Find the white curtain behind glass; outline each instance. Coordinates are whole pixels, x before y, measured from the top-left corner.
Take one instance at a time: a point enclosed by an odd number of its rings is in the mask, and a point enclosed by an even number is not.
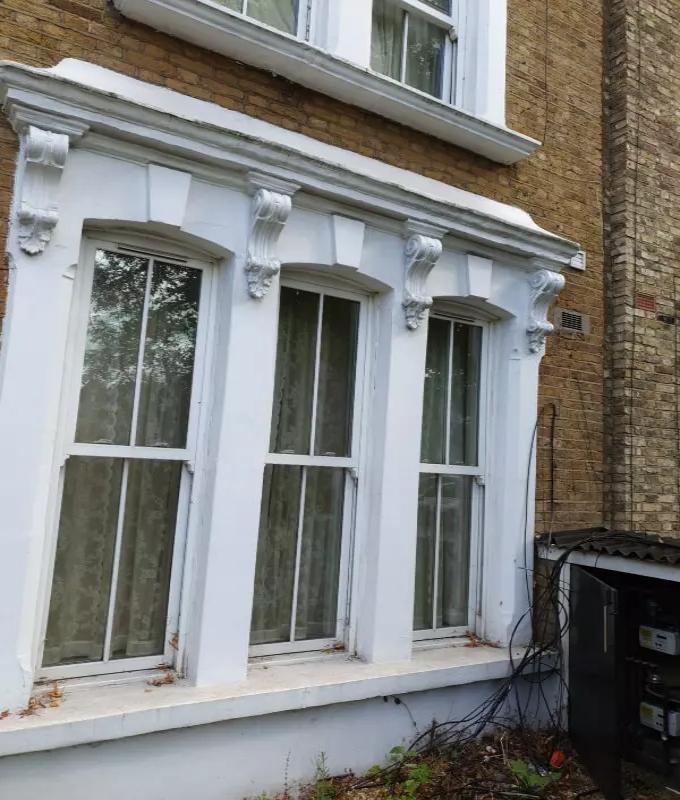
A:
[[[297,26],[297,0],[248,0],[247,5],[247,13],[250,17],[290,34],[295,34]]]
[[[404,12],[394,0],[373,0],[372,36],[371,51],[371,66],[374,70],[397,80],[401,80],[401,71],[403,40],[403,28]]]
[[[359,302],[283,286],[280,297],[277,355],[270,444],[271,452],[289,455],[313,455],[314,465],[269,465],[265,467],[250,644],[258,644],[332,638],[336,635],[345,491],[345,469],[341,466],[323,467],[325,457],[349,457],[351,453],[359,313]],[[311,430],[316,391],[316,426]]]
[[[96,255],[75,441],[94,444],[98,453],[90,457],[69,456],[66,465],[53,584],[43,662],[44,666],[161,654],[165,648],[166,622],[181,469],[181,462],[109,458],[109,444],[185,448],[195,355],[201,270],[98,249]],[[121,531],[120,555],[114,564],[117,531]],[[107,627],[111,632],[110,650],[105,649]],[[134,396],[140,396],[136,415]],[[112,598],[116,573],[118,582]]]

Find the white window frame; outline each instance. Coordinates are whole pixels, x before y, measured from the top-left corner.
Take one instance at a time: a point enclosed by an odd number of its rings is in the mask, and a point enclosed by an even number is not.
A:
[[[406,88],[426,97],[432,97],[452,106],[456,106],[462,88],[459,81],[462,77],[463,71],[460,67],[460,58],[461,54],[459,46],[460,30],[460,19],[465,16],[462,12],[466,0],[449,0],[450,10],[448,14],[420,0],[393,0],[394,4],[401,8],[404,13],[401,56],[401,73],[399,81],[374,70],[375,74],[398,83]],[[441,78],[441,96],[432,95],[408,84],[406,80],[409,21],[413,15],[424,18],[444,31],[444,54]]]
[[[280,288],[290,288],[319,294],[321,298],[317,330],[313,405],[310,432],[310,455],[267,453],[264,465],[284,465],[308,467],[328,467],[343,468],[345,472],[341,549],[338,590],[337,623],[335,637],[294,642],[295,614],[297,602],[297,579],[300,563],[301,533],[304,520],[304,472],[298,523],[297,548],[291,622],[291,641],[249,645],[249,658],[286,656],[292,654],[336,650],[341,644],[344,649],[348,648],[352,639],[352,610],[351,601],[353,590],[357,513],[360,485],[359,477],[364,435],[364,414],[368,359],[367,354],[370,299],[366,293],[337,287],[334,282],[285,276],[281,281]],[[351,446],[351,455],[347,457],[330,457],[313,455],[318,396],[318,380],[323,302],[324,296],[332,296],[360,303],[355,368],[355,380]]]
[[[312,21],[314,13],[315,0],[297,0],[297,8],[296,31],[294,34],[290,34],[248,15],[248,7],[250,0],[240,0],[241,4],[241,10],[236,10],[225,7],[224,10],[239,14],[248,20],[257,24],[265,26],[285,35],[289,35],[304,41],[310,41]]]
[[[183,588],[188,582],[186,571],[189,519],[201,422],[202,396],[206,391],[207,363],[212,312],[213,270],[209,260],[197,258],[187,249],[164,240],[128,235],[107,239],[85,234],[75,281],[73,307],[70,315],[67,352],[72,356],[67,360],[62,393],[57,460],[58,470],[49,532],[47,578],[44,584],[36,679],[49,680],[78,678],[169,667],[179,669],[182,661],[182,649],[175,644],[179,637]],[[58,538],[65,466],[69,456],[96,456],[125,459],[183,462],[180,484],[170,580],[164,652],[159,655],[124,659],[107,659],[111,635],[122,530],[125,490],[121,491],[105,642],[104,661],[42,667]],[[201,270],[202,275],[192,387],[185,448],[160,448],[130,445],[87,444],[75,442],[75,436],[95,265],[95,253],[99,249],[146,257],[151,262],[158,261]],[[131,431],[135,431],[135,422],[141,383],[136,386]],[[151,270],[148,271],[144,310],[148,307]],[[140,359],[143,352],[144,330],[140,331]],[[124,475],[129,467],[124,462]]]
[[[449,355],[449,380],[447,390],[446,447],[447,455],[450,445],[450,398],[452,379],[451,363],[454,325],[458,323],[479,327],[482,331],[478,425],[478,457],[476,466],[442,465],[420,462],[419,474],[432,474],[440,476],[472,476],[470,512],[470,551],[468,605],[468,623],[463,626],[451,626],[438,628],[434,626],[434,616],[436,612],[436,591],[439,560],[441,485],[438,490],[435,551],[433,622],[432,629],[413,630],[414,642],[420,642],[459,637],[476,631],[480,614],[479,605],[482,594],[481,589],[483,545],[484,511],[488,456],[487,450],[489,438],[490,378],[489,374],[491,329],[488,323],[473,316],[469,317],[449,308],[443,303],[437,305],[430,317],[444,320],[450,324]]]
[[[312,0],[308,34],[304,37],[288,34],[227,8],[216,0],[113,0],[115,7],[127,17],[236,60],[282,76],[293,82],[482,155],[501,164],[513,164],[532,154],[541,143],[506,126],[507,0],[458,0],[456,75],[448,99],[439,99],[371,69],[372,0]],[[393,0],[425,13],[434,21],[438,12],[422,5],[422,0]]]

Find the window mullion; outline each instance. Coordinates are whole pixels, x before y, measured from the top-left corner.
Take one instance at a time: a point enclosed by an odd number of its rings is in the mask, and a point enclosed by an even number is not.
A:
[[[107,615],[103,657],[103,663],[110,661],[110,653],[116,600],[123,532],[125,519],[125,510],[129,471],[129,460],[124,460],[121,481],[121,489],[115,539],[110,591]]]
[[[137,432],[139,408],[143,378],[143,372],[146,338],[151,290],[153,275],[154,261],[150,260],[148,263],[147,277],[142,315],[142,321],[140,329],[140,337],[133,399],[132,414],[130,430],[130,445],[134,446],[137,440]]]
[[[449,341],[448,364],[447,399],[446,400],[446,423],[445,446],[445,464],[450,466],[451,456],[450,450],[451,446],[451,422],[452,408],[453,386],[453,363],[454,341],[454,327],[453,323],[449,321]]]
[[[432,630],[437,630],[437,614],[438,606],[440,601],[438,587],[439,589],[440,549],[441,527],[441,504],[442,492],[441,487],[442,481],[441,476],[437,475],[437,482],[435,520],[435,539],[434,546],[435,550],[434,554],[433,587],[432,618]]]
[[[409,16],[408,12],[404,11],[404,19],[402,41],[402,52],[401,69],[400,80],[403,84],[406,79],[407,60],[408,50],[408,34]]]
[[[295,640],[295,636],[300,567],[302,546],[302,540],[304,525],[304,514],[306,498],[306,490],[307,468],[303,466],[300,493],[300,501],[298,519],[296,549],[294,571],[294,580],[292,596],[291,621],[289,640],[292,644]]]
[[[313,400],[310,431],[310,438],[309,455],[314,455],[315,451],[317,414],[318,410],[318,396],[321,346],[322,328],[324,304],[324,293],[319,294],[319,308],[317,324],[317,332],[315,352],[314,378],[313,391]]]
[[[247,15],[248,7],[248,0],[242,0],[242,9],[241,13],[245,15]]]
[[[309,41],[311,37],[312,11],[312,4],[311,0],[298,0],[297,9],[297,36],[304,41]]]

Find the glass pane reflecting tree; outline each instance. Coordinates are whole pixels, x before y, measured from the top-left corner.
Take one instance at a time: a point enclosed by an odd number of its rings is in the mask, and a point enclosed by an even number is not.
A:
[[[167,650],[167,625],[183,464],[193,456],[187,448],[197,342],[202,269],[149,256],[99,248],[95,253],[74,444],[67,447],[58,538],[43,664],[50,667],[160,656]]]

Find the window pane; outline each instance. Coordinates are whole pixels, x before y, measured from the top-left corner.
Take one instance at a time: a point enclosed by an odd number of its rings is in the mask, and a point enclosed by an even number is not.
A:
[[[148,264],[146,259],[99,250],[96,257],[80,397],[76,436],[76,441],[92,443],[129,444],[132,412]]]
[[[458,465],[477,465],[478,459],[479,392],[480,388],[481,348],[482,329],[478,326],[455,323],[454,330],[451,421],[450,463]]]
[[[344,469],[308,468],[306,472],[305,500],[298,589],[295,635],[295,640],[303,640],[334,637],[337,631],[338,603],[344,495]]]
[[[444,29],[429,22],[424,18],[414,14],[408,14],[408,27],[405,82],[409,85],[422,91],[437,97],[441,97],[442,91],[442,79],[445,39],[446,33]]]
[[[216,0],[217,3],[235,11],[242,12],[243,8],[243,0]]]
[[[319,305],[320,298],[318,294],[285,287],[281,289],[278,334],[278,344],[270,446],[270,452],[310,454],[310,438]]]
[[[445,13],[450,13],[450,0],[420,0],[423,2]]]
[[[402,62],[404,13],[394,0],[373,0],[371,55],[371,68],[377,72],[401,81]]]
[[[437,627],[454,627],[468,625],[468,608],[470,545],[470,515],[472,480],[469,476],[440,476],[441,486],[441,525],[439,559],[439,575],[437,597]]]
[[[253,611],[251,629],[251,644],[289,641],[291,630],[291,615],[293,595],[302,472],[302,467],[278,466],[267,465],[265,469],[260,527],[258,542]]]
[[[352,423],[355,383],[357,342],[360,303],[329,296],[324,296],[319,371],[315,454],[329,456],[349,456],[351,449]]]
[[[414,630],[427,630],[432,628],[433,620],[433,596],[435,561],[436,531],[437,503],[437,475],[421,474],[419,484],[416,575],[414,621]]]
[[[172,560],[176,526],[181,467],[177,461],[129,461],[124,524],[122,537],[111,647],[111,658],[118,659],[162,654],[165,649],[165,641]]]
[[[186,439],[193,375],[201,280],[200,270],[156,262],[154,265],[148,315],[136,444],[146,446],[183,448],[186,444]]]
[[[425,375],[421,451],[421,459],[423,463],[445,464],[446,428],[449,374],[450,328],[451,323],[431,316],[428,327],[428,334]]]
[[[248,16],[287,33],[291,34],[295,34],[297,30],[297,4],[296,0],[248,0],[247,9]]]
[[[103,655],[120,497],[123,462],[109,458],[71,457],[66,461],[62,505],[43,664],[45,666],[102,660]]]

